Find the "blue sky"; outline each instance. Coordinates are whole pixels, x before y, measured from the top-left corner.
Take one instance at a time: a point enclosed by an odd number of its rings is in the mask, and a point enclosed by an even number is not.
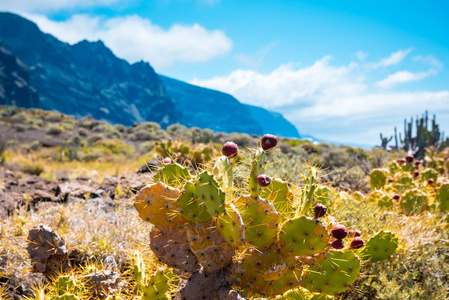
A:
[[[159,73],[200,85],[230,93],[242,102],[257,105],[281,113],[296,126],[301,133],[332,141],[373,145],[379,143],[379,133],[391,134],[395,125],[402,131],[403,118],[423,113],[426,109],[436,114],[441,127],[449,132],[449,35],[449,0],[407,1],[344,1],[326,0],[304,1],[180,0],[128,1],[106,0],[3,0],[0,9],[16,12],[35,21],[43,31],[48,32],[69,43],[75,43],[81,39],[95,40],[102,39],[115,54],[131,62],[142,60],[149,61]]]

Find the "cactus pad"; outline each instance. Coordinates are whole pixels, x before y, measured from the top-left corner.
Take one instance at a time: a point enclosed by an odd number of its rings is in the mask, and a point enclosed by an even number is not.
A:
[[[387,173],[386,170],[380,169],[375,169],[371,171],[369,175],[370,177],[370,182],[372,189],[382,189],[385,185],[387,177]]]
[[[325,258],[319,263],[313,266],[309,267],[309,269],[304,272],[301,285],[311,292],[317,292],[329,295],[334,295],[342,292],[348,288],[358,277],[361,266],[359,258],[351,251],[343,252],[335,250],[330,250]]]
[[[245,233],[245,241],[260,249],[266,249],[270,247],[276,239],[279,229],[280,215],[275,209],[272,203],[259,197],[254,198],[249,195],[240,196],[235,203],[241,215],[246,228]]]
[[[206,171],[199,174],[199,178],[195,181],[191,181],[187,182],[181,195],[178,199],[178,203],[182,209],[181,212],[184,217],[191,222],[195,222],[199,221],[202,222],[210,220],[213,215],[219,215],[225,211],[225,194],[213,176]]]
[[[393,184],[393,188],[400,193],[402,193],[406,191],[415,187],[414,181],[412,175],[409,173],[404,172],[400,172],[395,175]]]
[[[183,225],[187,222],[181,215],[179,206],[176,200],[179,197],[180,191],[161,182],[157,182],[157,183],[146,185],[139,193],[136,197],[136,200],[134,206],[143,220],[149,222],[154,225],[163,227]]]
[[[274,206],[277,212],[279,212],[283,218],[287,218],[291,217],[294,213],[296,209],[293,202],[294,201],[293,194],[289,188],[287,183],[280,179],[275,178],[271,180],[271,182],[268,186],[263,188],[260,195],[261,198],[269,200]]]
[[[148,284],[143,289],[142,300],[165,300],[172,299],[168,293],[169,289],[170,289],[169,280],[162,270],[158,270],[150,279],[149,277]]]
[[[61,296],[67,293],[73,293],[78,295],[79,294],[86,291],[83,283],[81,282],[76,281],[75,279],[70,276],[66,275],[63,276],[59,276],[59,277],[55,283],[55,286],[57,294]]]
[[[235,284],[245,289],[267,296],[281,294],[288,290],[298,286],[300,281],[302,270],[300,263],[295,258],[285,259],[281,256],[277,247],[274,245],[268,249],[261,251],[254,248],[247,248],[241,255],[239,261],[234,263],[231,267],[231,271],[232,277],[236,280]]]
[[[163,164],[158,171],[153,177],[155,181],[160,181],[168,185],[175,186],[179,187],[183,185],[183,183],[191,178],[191,175],[188,169],[184,167],[177,163],[172,162],[167,164]]]
[[[216,227],[225,240],[234,247],[238,247],[243,245],[245,241],[245,227],[242,219],[237,209],[233,204],[227,203],[226,206],[226,210],[225,214],[221,215],[216,218]]]
[[[378,233],[367,242],[363,250],[360,254],[363,259],[369,260],[373,262],[387,259],[395,252],[398,245],[398,238],[394,236],[394,234],[390,232],[385,231],[381,231]]]
[[[66,293],[62,295],[61,295],[56,298],[58,300],[79,300],[79,298],[74,295],[70,293]]]
[[[150,246],[156,257],[162,262],[171,267],[183,270],[187,272],[194,272],[199,270],[200,266],[195,256],[191,250],[187,240],[187,233],[185,228],[162,228],[152,227],[150,234]]]
[[[443,183],[439,189],[438,189],[436,197],[436,202],[438,206],[439,209],[443,211],[449,211],[449,183]]]
[[[255,153],[252,162],[251,167],[251,171],[249,181],[249,191],[251,196],[255,198],[259,196],[261,191],[261,187],[257,184],[257,177],[262,174],[265,173],[266,155],[262,148],[258,148]]]
[[[279,234],[279,240],[281,252],[285,255],[290,256],[308,256],[313,255],[321,251],[329,245],[329,234],[323,225],[317,220],[303,216],[300,216],[285,222]]]
[[[429,179],[433,179],[435,183],[436,182],[438,177],[438,173],[435,169],[429,168],[425,170],[421,173],[421,182],[424,182],[428,180]]]
[[[418,189],[413,189],[406,191],[403,195],[401,199],[400,205],[402,209],[403,209],[405,213],[411,213],[413,212],[418,213],[423,211],[427,205],[427,195],[422,191]]]
[[[329,187],[325,186],[317,186],[317,187],[314,192],[314,204],[319,203],[320,203],[328,207],[332,206],[333,202],[333,196],[332,191]]]
[[[225,189],[232,186],[233,184],[234,176],[233,178],[232,164],[230,160],[230,159],[225,156],[220,156],[217,160],[214,167],[218,172],[219,176],[219,180],[221,184],[221,186]]]
[[[213,273],[221,269],[230,264],[235,253],[235,248],[224,239],[218,231],[213,222],[201,222],[199,223],[195,223],[188,227],[187,234],[188,242],[192,251],[195,255],[200,263],[208,273]]]

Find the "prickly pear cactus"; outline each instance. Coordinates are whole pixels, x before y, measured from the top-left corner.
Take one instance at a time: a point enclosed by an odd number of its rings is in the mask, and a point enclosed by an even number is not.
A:
[[[358,278],[359,273],[361,266],[359,258],[351,251],[342,251],[332,250],[328,252],[326,257],[320,262],[308,268],[304,273],[301,284],[304,287],[309,291],[332,295],[342,292]]]
[[[294,196],[287,183],[280,179],[276,178],[272,179],[270,184],[262,189],[260,196],[262,198],[270,201],[275,207],[276,211],[280,213],[283,219],[291,217],[294,215],[296,208],[295,204],[293,203],[294,199]]]
[[[180,186],[184,182],[190,179],[191,175],[188,169],[175,162],[171,162],[163,165],[154,176],[154,181],[160,181],[168,185],[174,186],[176,187]]]
[[[67,293],[72,293],[78,295],[81,293],[85,292],[85,288],[83,283],[70,276],[66,275],[62,275],[64,276],[59,276],[55,283],[55,287],[57,295],[61,296]]]
[[[225,212],[225,194],[213,176],[205,170],[200,174],[198,179],[187,182],[182,193],[178,199],[179,206],[181,207],[181,214],[192,223],[209,221],[213,216],[217,216]]]
[[[395,253],[396,249],[398,246],[398,239],[393,233],[386,231],[380,231],[374,236],[366,243],[365,247],[360,254],[362,258],[373,262],[381,260],[389,259],[392,254]]]
[[[218,271],[231,264],[235,251],[235,247],[234,247],[224,239],[215,226],[214,222],[205,222],[203,223],[195,223],[190,225],[187,229],[187,234],[188,242],[193,253],[194,253],[202,267],[209,273],[213,273]]]
[[[281,252],[287,256],[311,256],[321,251],[327,247],[329,243],[329,234],[325,228],[318,220],[302,216],[287,221],[283,226],[279,234],[279,240]]]
[[[80,299],[76,296],[70,293],[66,293],[62,295],[61,295],[56,298],[58,300],[78,300]]]
[[[170,295],[168,292],[170,288],[169,279],[167,275],[167,271],[162,270],[158,270],[153,276],[149,278],[148,283],[143,289],[142,296],[141,300],[166,300],[171,299]]]
[[[265,152],[262,148],[258,148],[255,153],[251,164],[251,171],[249,181],[249,191],[251,196],[255,198],[259,196],[261,191],[261,187],[257,184],[257,177],[260,175],[265,173],[266,156]]]
[[[436,182],[438,177],[438,173],[435,169],[429,168],[421,172],[421,182],[425,182],[431,179],[435,182]]]
[[[439,189],[438,189],[436,197],[436,201],[438,208],[442,211],[449,211],[449,183],[443,183]]]
[[[400,172],[395,175],[393,184],[393,188],[400,193],[402,193],[406,191],[415,187],[415,184],[412,175],[409,173],[404,172]]]
[[[407,191],[406,191],[403,195],[401,199],[400,205],[404,212],[408,214],[413,213],[417,213],[421,212],[426,208],[427,204],[427,194],[422,191],[418,189],[412,189]]]
[[[226,241],[230,244],[235,247],[239,247],[244,245],[245,241],[245,227],[242,218],[237,209],[234,205],[230,203],[226,203],[226,210],[224,214],[217,217],[215,225],[217,229]]]
[[[371,171],[369,175],[370,177],[370,182],[372,189],[382,189],[385,185],[387,178],[387,174],[386,170],[380,169],[375,169]]]
[[[141,219],[154,225],[164,227],[177,226],[185,224],[186,220],[181,216],[181,208],[177,202],[180,192],[177,188],[173,188],[161,182],[156,182],[158,183],[150,184],[143,188],[136,197],[134,205]]]
[[[249,195],[243,195],[234,203],[238,209],[242,218],[246,228],[245,237],[246,242],[260,249],[267,249],[275,242],[280,226],[280,215],[275,209],[272,203],[259,197],[255,198]]]
[[[321,185],[317,186],[314,192],[314,204],[320,203],[328,207],[332,206],[334,199],[331,188]]]
[[[221,183],[221,185],[225,190],[233,185],[234,175],[233,177],[232,165],[231,161],[228,157],[224,156],[219,157],[216,162],[214,167],[220,175],[218,179]]]

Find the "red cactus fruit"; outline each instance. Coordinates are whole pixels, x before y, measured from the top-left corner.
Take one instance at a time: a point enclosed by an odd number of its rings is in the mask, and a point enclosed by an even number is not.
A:
[[[419,166],[421,163],[421,161],[419,160],[417,160],[414,162],[415,166],[415,167],[419,167]]]
[[[400,195],[399,194],[395,194],[392,198],[394,200],[399,200],[400,199]]]
[[[344,247],[344,245],[343,240],[339,239],[336,240],[331,243],[331,246],[336,249],[343,249]]]
[[[264,187],[268,186],[271,182],[271,178],[268,176],[264,174],[262,174],[258,176],[256,180],[258,185],[262,187]]]
[[[314,218],[318,219],[324,216],[327,210],[327,207],[319,203],[314,207]]]
[[[420,174],[418,170],[415,170],[413,173],[413,177],[415,177],[415,178],[419,176]]]
[[[348,237],[357,237],[361,236],[361,231],[359,230],[349,230],[348,233]]]
[[[172,161],[170,157],[165,157],[167,158],[164,158],[162,162],[164,163],[162,164],[170,164]]]
[[[331,230],[331,235],[337,239],[341,239],[345,238],[348,234],[348,233],[344,225],[335,225]]]
[[[364,242],[360,237],[356,237],[351,241],[350,248],[353,249],[358,249],[364,246]]]
[[[275,147],[276,146],[278,141],[276,136],[269,134],[265,134],[261,139],[261,146],[264,151],[269,150]]]
[[[414,160],[414,156],[412,155],[407,155],[406,158],[405,157],[407,163],[412,163]]]
[[[390,177],[388,180],[388,182],[392,183],[393,181],[394,183],[394,178]]]
[[[223,146],[222,151],[223,155],[224,155],[229,158],[236,156],[238,152],[238,147],[234,142],[230,141],[227,141]]]
[[[396,160],[396,161],[399,165],[403,165],[406,161],[405,159],[401,158],[399,159]]]
[[[428,184],[430,185],[434,183],[434,179],[433,178],[429,178],[427,181]]]

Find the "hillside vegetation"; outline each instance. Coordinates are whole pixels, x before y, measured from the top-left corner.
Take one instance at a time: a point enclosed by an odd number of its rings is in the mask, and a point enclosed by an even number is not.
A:
[[[259,136],[236,133],[227,134],[175,125],[162,129],[158,124],[149,122],[133,126],[114,125],[88,117],[80,119],[55,112],[4,106],[0,110],[0,215],[2,219],[0,235],[0,298],[11,299],[196,299],[201,296],[222,299],[443,299],[449,298],[449,149],[428,148],[424,160],[417,162],[403,151],[366,150],[324,143],[316,144],[297,139],[278,139],[276,148],[267,147]],[[308,249],[295,246],[297,230],[303,230]],[[235,156],[221,150],[227,141],[233,141],[239,149]],[[251,210],[252,200],[261,198],[268,200],[254,200],[263,211]],[[343,225],[349,233],[339,236],[337,226]],[[184,264],[191,260],[193,268],[179,265],[178,255]],[[357,229],[364,244],[355,244]],[[211,242],[218,251],[208,253]],[[264,174],[270,178],[262,182],[258,175]],[[319,204],[327,208],[317,214]],[[195,186],[208,186],[198,192]],[[243,225],[229,229],[235,222]],[[288,225],[298,223],[298,229]],[[181,227],[172,227],[172,221]]]

